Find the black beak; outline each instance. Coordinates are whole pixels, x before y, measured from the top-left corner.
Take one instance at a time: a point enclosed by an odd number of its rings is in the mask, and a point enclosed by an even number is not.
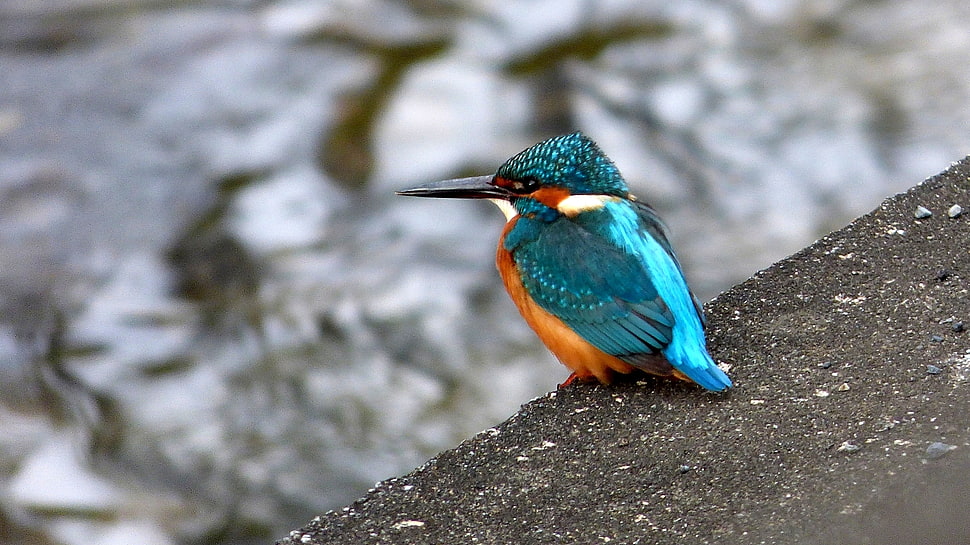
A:
[[[493,184],[494,176],[479,176],[475,177],[448,180],[426,184],[397,191],[398,195],[408,196],[442,198],[475,198],[480,199],[484,198],[508,200],[511,195],[508,191]]]

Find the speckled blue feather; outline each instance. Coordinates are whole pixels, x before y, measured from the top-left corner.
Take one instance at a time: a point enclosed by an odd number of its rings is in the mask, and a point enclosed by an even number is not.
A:
[[[496,174],[507,179],[537,179],[541,184],[567,188],[571,194],[614,195],[603,207],[568,217],[527,195],[510,199],[520,216],[502,243],[511,254],[527,291],[538,304],[596,347],[636,367],[644,365],[644,358],[661,352],[672,366],[703,387],[717,392],[733,385],[725,373],[718,368],[706,350],[702,311],[688,287],[659,218],[649,206],[629,198],[627,186],[614,165],[591,140],[577,133],[544,141],[510,159]]]

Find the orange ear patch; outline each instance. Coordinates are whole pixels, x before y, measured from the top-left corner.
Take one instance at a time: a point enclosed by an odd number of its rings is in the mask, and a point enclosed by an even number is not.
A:
[[[539,189],[534,192],[529,196],[539,202],[553,209],[557,209],[560,203],[571,196],[571,194],[567,189],[558,187],[547,186]]]

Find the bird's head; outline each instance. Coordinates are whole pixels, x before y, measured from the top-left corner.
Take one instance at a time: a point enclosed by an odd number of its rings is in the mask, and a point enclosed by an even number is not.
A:
[[[485,198],[495,201],[510,218],[514,213],[551,219],[562,215],[573,216],[583,211],[601,207],[609,200],[629,198],[628,188],[617,168],[593,141],[579,132],[567,135],[555,137],[539,143],[517,154],[500,167],[494,176],[483,176],[433,183],[397,191],[401,195],[428,197]]]

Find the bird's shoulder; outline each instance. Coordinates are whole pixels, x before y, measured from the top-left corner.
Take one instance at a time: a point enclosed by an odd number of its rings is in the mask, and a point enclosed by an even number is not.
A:
[[[558,315],[568,312],[572,308],[609,308],[616,304],[634,304],[657,299],[658,292],[643,261],[642,256],[626,247],[606,221],[587,221],[593,218],[561,218],[551,222],[539,221],[523,217],[507,232],[503,245],[514,261],[526,288],[539,304]]]

